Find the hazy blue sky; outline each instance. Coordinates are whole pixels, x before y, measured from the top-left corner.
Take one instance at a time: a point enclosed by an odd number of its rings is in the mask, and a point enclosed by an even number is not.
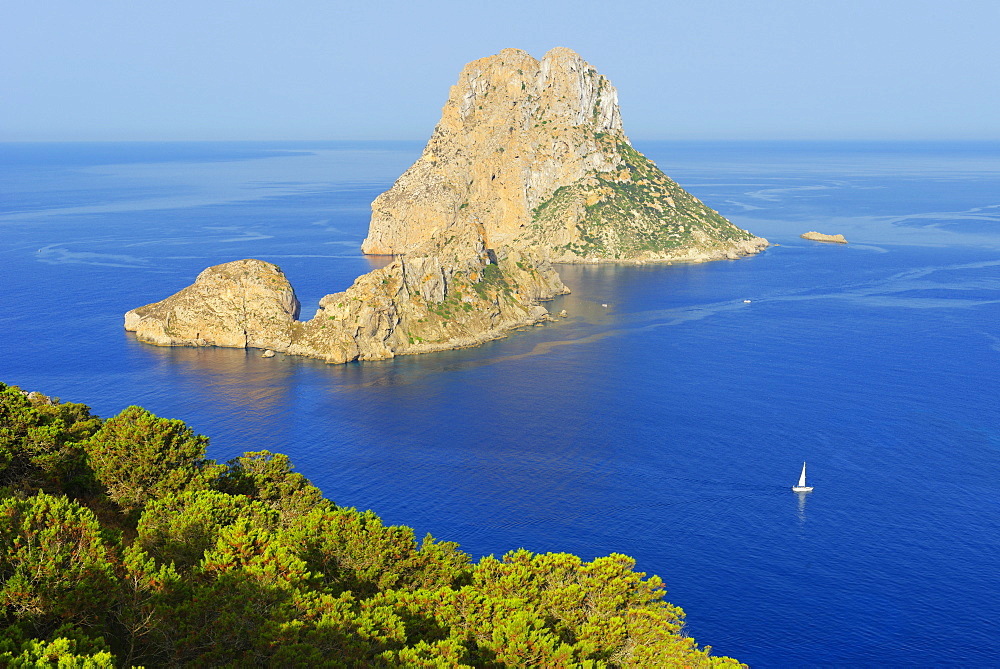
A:
[[[461,68],[468,61],[514,46],[540,57],[552,46],[572,47],[617,86],[627,133],[642,139],[955,138],[1000,139],[1000,0],[663,0],[656,2],[553,0],[339,2],[335,0],[0,0],[0,140],[285,139],[426,139]]]

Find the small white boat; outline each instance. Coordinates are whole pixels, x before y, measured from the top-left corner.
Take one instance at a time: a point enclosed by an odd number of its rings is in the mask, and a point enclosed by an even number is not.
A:
[[[745,303],[751,303],[751,300],[750,299],[746,299],[742,301]]]
[[[800,477],[797,485],[793,486],[791,491],[801,493],[809,492],[813,491],[813,487],[806,486],[806,463],[804,462]]]

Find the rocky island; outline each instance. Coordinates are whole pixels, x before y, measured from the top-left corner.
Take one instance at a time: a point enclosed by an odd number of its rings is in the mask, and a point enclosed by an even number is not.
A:
[[[837,234],[833,235],[810,231],[800,235],[801,238],[809,240],[825,242],[840,243],[844,244],[848,243],[843,234]]]
[[[258,260],[241,260],[205,269],[193,285],[164,300],[127,312],[124,327],[145,342],[160,345],[255,347],[342,363],[470,346],[503,336],[512,329],[550,318],[542,302],[567,292],[552,263],[705,261],[757,254],[768,242],[742,230],[682,189],[632,146],[622,128],[616,89],[570,48],[554,48],[540,62],[522,50],[509,49],[466,65],[452,89],[441,118],[420,158],[372,206],[372,219],[362,252],[396,256],[392,264],[359,277],[346,291],[325,296],[312,320],[298,321],[299,306],[293,290],[277,266]]]

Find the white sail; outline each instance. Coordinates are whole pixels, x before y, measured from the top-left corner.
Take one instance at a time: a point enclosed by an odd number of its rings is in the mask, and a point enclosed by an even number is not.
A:
[[[806,464],[804,461],[802,470],[797,486],[801,488],[806,486]]]

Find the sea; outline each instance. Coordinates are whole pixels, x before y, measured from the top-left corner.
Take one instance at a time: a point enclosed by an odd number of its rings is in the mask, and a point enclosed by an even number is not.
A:
[[[372,203],[419,155],[423,142],[0,143],[0,381],[90,406],[106,418],[135,403],[210,436],[209,456],[221,461],[262,449],[289,454],[295,466],[337,504],[376,511],[384,521],[458,543],[475,558],[521,549],[575,553],[587,559],[619,552],[634,557],[637,570],[664,578],[670,601],[688,612],[687,632],[704,645],[758,667],[1000,665],[1000,142],[714,142],[634,140],[635,146],[702,201],[774,245],[755,257],[701,264],[560,267],[571,293],[550,303],[569,317],[476,348],[336,366],[309,359],[222,348],[161,348],[141,343],[123,329],[124,312],[178,292],[208,266],[247,257],[279,263],[295,287],[308,319],[323,295],[343,290],[379,263],[360,254]],[[801,240],[806,231],[845,234],[847,245]],[[804,461],[813,493],[792,493]]]

